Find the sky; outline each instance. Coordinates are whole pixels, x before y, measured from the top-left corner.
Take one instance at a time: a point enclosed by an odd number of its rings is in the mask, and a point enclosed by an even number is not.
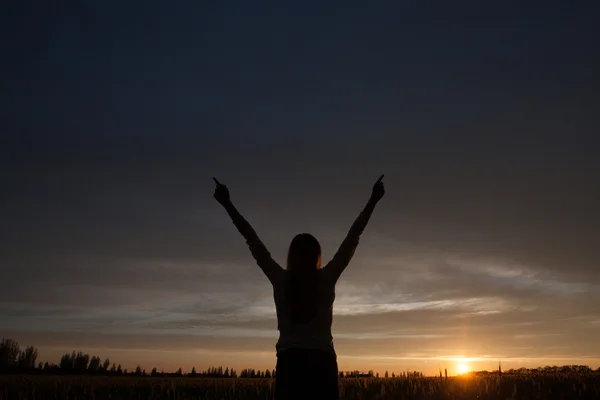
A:
[[[284,264],[289,243],[296,233],[311,232],[321,241],[324,262],[331,258],[368,198],[378,176],[385,173],[386,194],[371,217],[354,258],[337,285],[332,332],[340,370],[419,371],[431,374],[465,361],[474,369],[512,368],[581,363],[600,368],[600,100],[600,49],[597,45],[598,6],[563,1],[529,2],[330,2],[307,1],[259,5],[250,1],[104,2],[72,0],[54,6],[34,1],[4,3],[1,22],[0,179],[3,190],[0,212],[0,336],[38,347],[41,360],[56,362],[65,351],[82,350],[130,367],[198,370],[214,365],[242,368],[274,368],[277,333],[272,290],[224,210],[213,200],[213,175],[229,187],[234,204],[251,223],[276,260]]]

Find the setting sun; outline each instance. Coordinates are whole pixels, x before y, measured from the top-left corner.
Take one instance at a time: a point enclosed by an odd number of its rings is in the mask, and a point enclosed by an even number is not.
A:
[[[468,364],[464,363],[460,363],[458,364],[457,365],[457,369],[459,374],[464,374],[470,372],[470,368]]]

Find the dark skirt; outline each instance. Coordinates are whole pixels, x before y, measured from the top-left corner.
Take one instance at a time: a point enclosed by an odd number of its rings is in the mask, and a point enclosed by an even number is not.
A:
[[[319,400],[338,400],[339,396],[337,359],[335,355],[320,350],[300,349],[289,349],[280,352],[277,356],[275,390],[275,400],[293,400],[298,399]]]

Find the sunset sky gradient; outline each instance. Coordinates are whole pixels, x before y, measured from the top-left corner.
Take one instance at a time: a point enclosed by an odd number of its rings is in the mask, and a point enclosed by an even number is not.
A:
[[[290,239],[299,232],[311,232],[322,242],[324,263],[330,259],[368,198],[373,182],[384,172],[387,193],[373,215],[354,258],[337,285],[333,331],[340,369],[436,372],[446,367],[453,373],[460,358],[474,369],[510,368],[570,364],[600,365],[600,106],[600,50],[593,38],[599,10],[563,1],[515,7],[516,2],[343,2],[327,5],[313,0],[267,8],[250,2],[147,1],[136,7],[115,1],[70,1],[54,8],[9,1],[1,21],[4,87],[0,98],[2,202],[0,208],[0,335],[39,347],[41,359],[57,362],[62,353],[80,349],[132,368],[201,369],[211,366],[274,368],[277,334],[272,290],[224,210],[213,200],[213,175],[229,187],[234,202],[257,231],[277,261],[284,263]]]

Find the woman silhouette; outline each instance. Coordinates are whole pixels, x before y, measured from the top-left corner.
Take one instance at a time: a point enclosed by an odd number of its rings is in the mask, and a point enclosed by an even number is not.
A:
[[[321,268],[321,248],[319,243],[311,234],[303,233],[296,235],[290,244],[287,260],[287,268],[283,269],[272,257],[253,229],[231,202],[227,187],[214,178],[216,185],[214,197],[226,210],[234,224],[245,239],[254,258],[273,286],[278,326],[280,334],[276,347],[277,362],[276,367],[275,400],[300,399],[339,399],[337,356],[335,351],[331,332],[332,316],[336,282],[352,258],[359,241],[360,236],[366,226],[377,203],[384,195],[385,191],[381,176],[373,186],[371,197],[349,231],[334,257],[325,267]]]

